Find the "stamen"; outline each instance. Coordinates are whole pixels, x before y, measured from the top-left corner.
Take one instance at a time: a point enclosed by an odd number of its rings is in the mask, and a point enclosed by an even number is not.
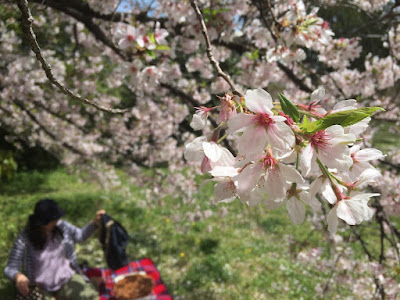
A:
[[[268,170],[273,171],[275,168],[276,163],[276,159],[273,157],[270,149],[267,150],[267,155],[263,157],[263,159],[262,166],[264,170],[270,169]]]
[[[311,136],[310,142],[312,145],[318,149],[322,149],[326,148],[331,145],[330,140],[333,138],[323,130],[316,132],[312,137]]]
[[[270,125],[275,123],[275,122],[268,114],[264,113],[258,113],[255,115],[254,122],[256,126],[268,128]]]

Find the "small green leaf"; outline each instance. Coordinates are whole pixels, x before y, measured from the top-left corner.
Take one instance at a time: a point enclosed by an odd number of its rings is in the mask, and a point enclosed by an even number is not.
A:
[[[156,56],[154,52],[154,51],[147,49],[145,53],[150,57],[154,59]]]
[[[149,39],[154,45],[156,42],[156,41],[155,37],[153,33],[149,34]]]
[[[380,110],[384,111],[384,109],[377,107],[366,107],[364,108],[354,109],[352,110],[342,111],[328,115],[319,120],[316,121],[311,124],[312,126],[307,126],[307,132],[311,133],[325,129],[333,125],[340,125],[343,127],[347,127],[351,125],[355,124],[372,115],[375,111]]]
[[[169,46],[161,44],[157,45],[156,46],[156,50],[170,50],[171,48]]]
[[[297,124],[300,120],[299,112],[296,106],[287,98],[282,94],[279,94],[279,99],[283,112],[291,118],[292,118]]]
[[[309,133],[313,132],[313,128],[315,127],[312,122],[309,121],[306,115],[305,117],[304,115],[303,119],[303,123],[302,121],[301,127],[302,131],[306,132],[304,133]]]

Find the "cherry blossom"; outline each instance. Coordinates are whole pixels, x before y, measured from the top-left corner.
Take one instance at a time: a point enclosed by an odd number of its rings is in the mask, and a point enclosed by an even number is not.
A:
[[[294,144],[295,140],[294,135],[289,126],[288,126],[283,122],[287,120],[281,116],[275,116],[271,110],[273,106],[271,96],[265,91],[261,89],[254,90],[249,90],[246,92],[245,99],[246,106],[254,115],[251,114],[241,113],[229,121],[228,133],[233,133],[239,131],[244,131],[240,138],[238,148],[239,153],[246,155],[249,155],[260,152],[269,144],[274,147],[283,151],[289,150]]]
[[[347,145],[354,142],[356,138],[353,134],[345,134],[342,126],[334,125],[324,130],[316,132],[309,137],[309,143],[301,154],[301,159],[300,161],[304,171],[305,176],[309,176],[310,172],[314,172],[318,169],[317,164],[317,160],[320,160],[322,163],[331,168],[336,168],[340,170],[344,170],[349,169],[353,162],[350,155],[350,151]]]
[[[357,193],[350,196],[340,196],[335,206],[331,210],[328,214],[327,218],[328,224],[328,229],[331,233],[335,233],[337,229],[338,223],[338,217],[347,223],[347,224],[352,225],[360,224],[363,221],[367,221],[371,219],[373,215],[373,210],[367,205],[370,197],[380,196],[378,193]]]

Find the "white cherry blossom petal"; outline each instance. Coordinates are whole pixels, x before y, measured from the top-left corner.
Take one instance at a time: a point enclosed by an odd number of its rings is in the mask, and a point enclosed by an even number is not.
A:
[[[341,200],[337,205],[337,216],[346,222],[347,224],[352,225],[360,224],[364,220],[369,220],[372,215],[372,210],[367,204],[367,200],[361,201],[361,199],[353,198],[348,199]],[[362,199],[369,198],[366,194],[361,195]]]
[[[251,155],[254,154],[262,153],[265,148],[267,144],[267,135],[266,131],[262,128],[253,128],[249,127],[244,131],[242,135],[239,139],[238,146],[238,152],[241,154]]]
[[[185,145],[184,156],[186,160],[193,162],[199,161],[203,159],[204,155],[204,153],[202,147],[203,142],[207,141],[207,137],[201,136],[203,137],[198,137],[191,142]]]
[[[275,147],[284,152],[290,151],[293,146],[294,146],[295,142],[295,137],[293,132],[288,125],[287,125],[283,122],[278,122],[273,124],[267,129],[268,135],[268,140],[272,147]]]
[[[308,176],[311,171],[311,164],[314,159],[314,150],[311,144],[308,144],[302,152],[300,158],[300,163],[301,169],[304,175],[304,176]]]
[[[320,211],[321,209],[321,203],[317,200],[315,196],[313,197],[311,197],[309,192],[305,191],[304,191],[300,193],[300,200],[302,201],[313,209],[314,212]]]
[[[221,156],[217,163],[222,166],[231,166],[235,164],[235,158],[233,155],[229,150],[225,148],[220,146],[221,152]]]
[[[302,202],[298,200],[294,197],[291,197],[286,203],[286,207],[291,220],[294,224],[300,224],[304,221],[305,217],[305,210],[306,210]]]
[[[323,182],[323,178],[321,177],[317,177],[310,185],[310,197],[315,197],[315,196],[320,190]]]
[[[191,122],[190,125],[194,130],[200,130],[204,128],[207,124],[207,120],[206,118],[202,118],[200,115],[196,114],[194,114]]]
[[[242,131],[247,127],[254,124],[254,116],[249,114],[239,113],[237,116],[229,120],[228,126],[227,133],[231,134],[240,131]]]
[[[279,168],[281,173],[286,180],[287,181],[294,183],[298,183],[300,184],[305,182],[303,178],[297,170],[292,166],[288,166],[281,163],[278,163]]]
[[[336,104],[334,106],[332,110],[332,113],[340,112],[341,111],[352,110],[357,108],[357,101],[353,99],[348,99],[350,100],[344,100],[340,101]]]
[[[257,113],[261,113],[272,112],[269,110],[271,110],[273,106],[272,99],[269,93],[264,90],[260,88],[252,90],[247,90],[246,94],[245,95],[245,103],[247,108],[251,111]]]
[[[283,201],[285,198],[288,185],[285,180],[278,171],[274,170],[276,171],[269,172],[267,177],[265,181],[260,180],[259,186],[260,185],[259,189],[265,194],[268,196],[268,201],[277,201],[275,202]]]
[[[219,145],[214,142],[203,142],[202,145],[203,151],[204,149],[204,153],[212,162],[216,162],[221,158],[222,152],[222,151]]]
[[[322,163],[330,168],[335,168],[341,171],[346,171],[352,166],[353,162],[351,157],[349,148],[345,145],[337,144],[332,147],[327,148],[323,151],[319,151],[318,157]]]
[[[346,132],[353,134],[357,136],[363,133],[367,128],[371,119],[372,118],[368,117],[359,122],[350,126],[346,128]]]
[[[238,176],[237,178],[238,182],[238,193],[240,196],[240,198],[246,198],[250,196],[250,194],[251,190],[255,187],[260,179],[260,176],[262,172],[262,164],[258,163],[246,167],[242,171]]]
[[[360,150],[354,154],[354,158],[356,161],[363,162],[374,160],[376,160],[384,158],[384,156],[382,152],[380,150],[372,148],[366,148],[361,150]]]
[[[329,181],[327,179],[321,186],[321,194],[323,198],[331,204],[333,205],[336,204],[337,200],[337,198],[335,194]]]
[[[210,172],[211,175],[215,177],[233,177],[239,174],[238,171],[239,169],[232,166],[215,166]]]
[[[329,212],[327,216],[328,230],[330,233],[335,234],[337,230],[338,225],[337,208],[335,205]]]
[[[214,189],[215,201],[218,202],[230,203],[231,202],[236,198],[236,188],[233,182],[234,181],[229,180],[225,182],[220,182],[216,184],[215,183]]]
[[[311,93],[311,102],[320,102],[318,101],[322,100],[325,95],[325,91],[324,87],[320,86],[319,88]]]

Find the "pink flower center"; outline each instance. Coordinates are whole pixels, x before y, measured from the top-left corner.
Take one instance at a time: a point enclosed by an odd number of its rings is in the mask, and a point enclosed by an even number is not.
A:
[[[326,148],[331,145],[330,144],[331,137],[323,130],[319,131],[312,136],[310,141],[313,146],[318,149],[322,149]]]
[[[275,123],[275,122],[268,114],[264,113],[259,113],[255,115],[255,117],[254,122],[256,126],[268,128],[270,125]]]
[[[266,170],[268,169],[273,170],[275,169],[276,161],[277,160],[273,157],[271,152],[269,148],[266,156],[264,156],[262,164],[263,169]]]
[[[134,40],[134,36],[132,34],[128,34],[130,35],[127,35],[127,40],[129,41],[133,41]]]

